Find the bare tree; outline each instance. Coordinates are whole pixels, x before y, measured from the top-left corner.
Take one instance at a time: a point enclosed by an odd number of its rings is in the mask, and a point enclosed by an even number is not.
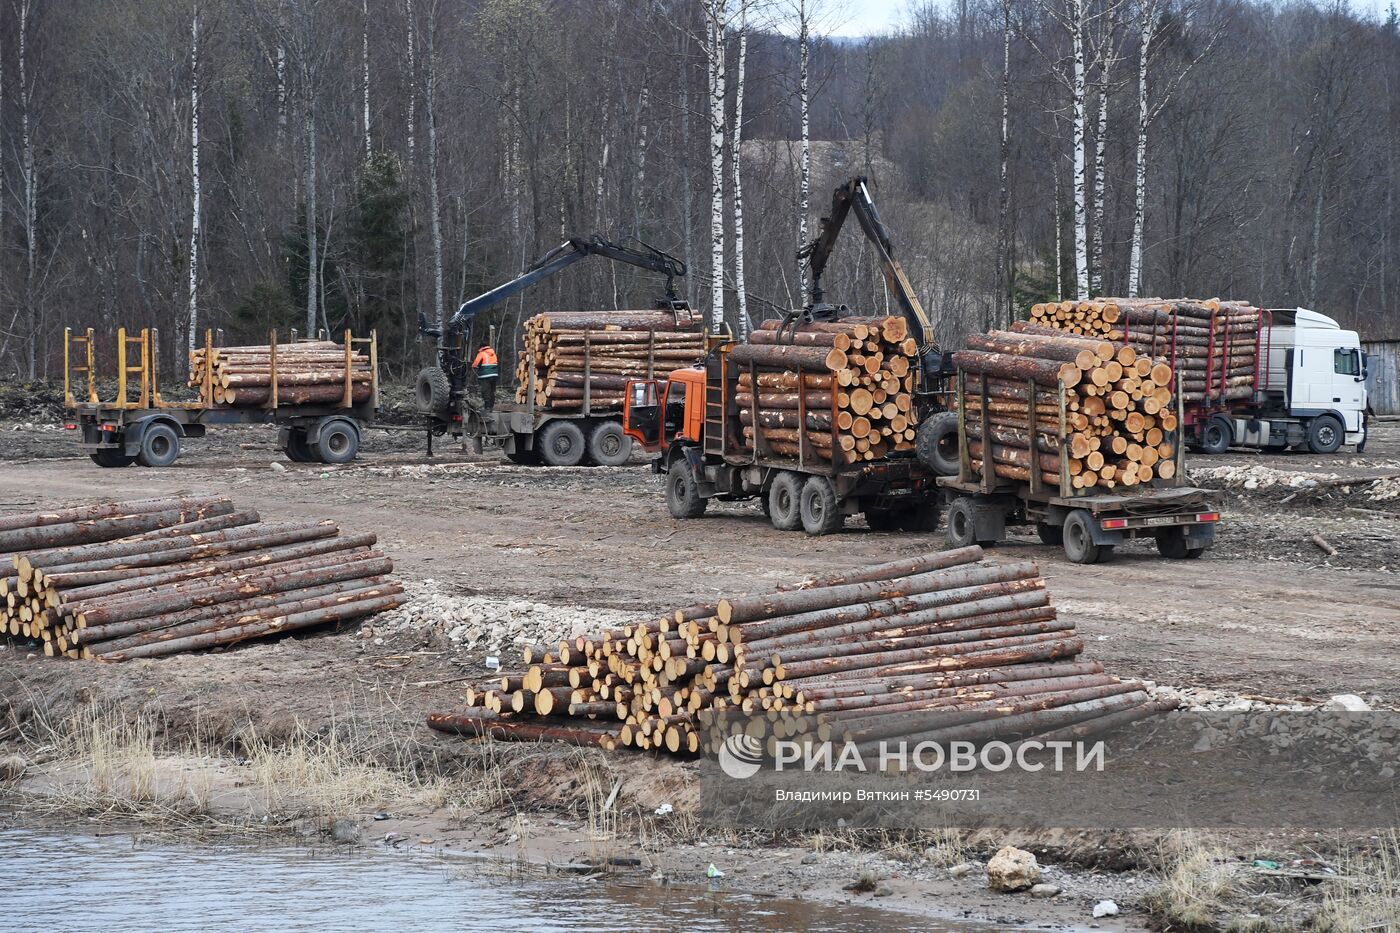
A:
[[[191,226],[189,256],[189,291],[187,333],[187,347],[192,352],[196,346],[199,321],[198,306],[199,278],[199,243],[201,231],[201,202],[199,96],[199,33],[200,29],[199,0],[194,0],[192,8],[190,58],[190,102],[191,172]]]
[[[362,85],[363,107],[364,155],[366,161],[372,155],[373,149],[371,131],[369,34],[368,0],[362,0],[362,59],[363,81]]]
[[[439,185],[438,133],[436,101],[438,88],[437,71],[438,67],[437,44],[439,9],[436,0],[428,4],[428,22],[425,37],[426,72],[424,83],[425,114],[428,130],[429,205],[433,250],[433,270],[434,318],[440,327],[445,326],[443,242]]]
[[[706,12],[707,26],[706,54],[707,58],[711,193],[710,232],[711,252],[711,271],[710,326],[715,331],[723,330],[725,314],[724,285],[725,240],[724,195],[724,158],[726,119],[726,65],[727,0],[707,0]]]
[[[800,144],[800,174],[798,198],[798,245],[799,251],[808,244],[808,218],[810,211],[811,166],[810,121],[810,40],[814,0],[797,0],[796,13],[798,20]],[[798,259],[798,271],[799,291],[802,301],[806,300],[808,286],[806,264]]]
[[[735,245],[735,273],[734,280],[738,309],[738,332],[741,340],[747,340],[751,325],[748,313],[745,270],[745,253],[742,172],[742,146],[747,53],[748,49],[748,26],[749,0],[740,0],[735,88],[735,111],[732,135],[732,161]]]

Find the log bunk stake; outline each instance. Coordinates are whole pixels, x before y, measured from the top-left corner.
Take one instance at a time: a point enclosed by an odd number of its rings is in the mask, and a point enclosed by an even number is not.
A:
[[[795,585],[771,594],[737,597],[684,608],[648,622],[524,649],[522,668],[466,690],[466,709],[429,714],[428,726],[443,732],[518,741],[560,741],[612,749],[628,746],[687,755],[715,748],[737,729],[767,743],[798,736],[863,742],[930,729],[929,715],[954,713],[968,734],[1003,737],[1147,716],[1166,708],[1140,683],[1106,675],[1098,663],[1078,659],[1084,645],[1070,622],[1058,619],[1036,565],[1031,561],[995,562],[975,546],[906,559]]]
[[[0,634],[41,643],[45,655],[113,661],[160,656],[239,642],[364,617],[402,604],[402,586],[389,578],[393,563],[374,547],[374,534],[344,535],[332,521],[263,523],[255,511],[237,511],[226,497],[186,497],[107,503],[41,513],[0,515]]]

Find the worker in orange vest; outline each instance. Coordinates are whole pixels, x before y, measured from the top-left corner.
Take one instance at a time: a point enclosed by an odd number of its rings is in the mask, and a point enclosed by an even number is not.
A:
[[[494,410],[496,391],[499,375],[499,368],[497,355],[493,347],[488,343],[482,345],[475,357],[472,364],[482,396],[485,410]]]

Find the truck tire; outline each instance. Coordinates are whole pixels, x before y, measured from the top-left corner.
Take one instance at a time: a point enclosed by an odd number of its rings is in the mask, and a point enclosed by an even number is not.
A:
[[[993,540],[978,540],[976,532],[976,513],[974,501],[970,496],[959,496],[950,505],[947,515],[947,541],[954,547],[966,547],[975,544],[985,547],[994,546],[997,542]]]
[[[605,420],[594,426],[589,434],[588,441],[588,455],[594,463],[604,466],[622,466],[629,460],[632,449],[632,439],[623,433],[621,424],[616,421]]]
[[[142,435],[140,451],[136,458],[137,462],[146,467],[167,467],[174,463],[179,455],[180,449],[179,436],[173,427],[164,423],[157,423],[147,427]]]
[[[1064,541],[1064,527],[1042,522],[1036,525],[1037,534],[1041,542],[1046,545],[1057,546],[1063,545]]]
[[[708,500],[700,495],[697,483],[689,463],[681,460],[674,464],[666,476],[665,496],[669,512],[674,518],[683,519],[697,518],[705,512]]]
[[[845,517],[840,508],[835,491],[829,479],[816,475],[808,477],[802,487],[799,504],[802,526],[807,534],[817,536],[831,534],[843,527]]]
[[[308,446],[314,460],[327,464],[342,464],[352,462],[357,455],[359,443],[359,433],[355,425],[342,418],[334,418],[322,425],[316,441]]]
[[[284,451],[289,460],[300,463],[315,462],[316,458],[311,450],[304,429],[292,429],[289,433],[287,444]]]
[[[1210,455],[1216,455],[1225,453],[1233,443],[1233,428],[1229,420],[1220,416],[1214,416],[1202,426],[1200,448],[1203,453]]]
[[[1318,454],[1328,454],[1336,452],[1341,447],[1345,437],[1344,427],[1333,416],[1321,416],[1312,420],[1308,427],[1307,434],[1308,449],[1312,452]]]
[[[1079,564],[1092,564],[1108,560],[1113,556],[1113,546],[1096,544],[1093,540],[1091,523],[1093,519],[1084,509],[1076,509],[1067,518],[1063,527],[1063,545],[1069,561]]]
[[[1159,554],[1165,558],[1178,560],[1193,559],[1199,558],[1205,551],[1206,547],[1188,547],[1184,529],[1178,527],[1160,530],[1156,536],[1156,544]]]
[[[451,384],[446,372],[437,366],[423,368],[418,374],[415,386],[416,403],[421,413],[439,416],[446,416],[450,408]]]
[[[801,505],[802,477],[790,471],[781,471],[771,484],[768,495],[769,509],[769,518],[774,528],[784,531],[795,531],[802,525]]]
[[[119,468],[128,466],[135,462],[136,457],[127,454],[120,448],[104,448],[90,451],[90,457],[94,463],[103,468]]]
[[[954,412],[940,412],[918,425],[915,439],[916,453],[919,461],[939,476],[955,476],[961,471],[958,447],[958,415]]]
[[[536,448],[545,464],[551,466],[578,466],[582,461],[585,453],[586,443],[582,429],[574,421],[556,420],[545,425],[538,434]]]

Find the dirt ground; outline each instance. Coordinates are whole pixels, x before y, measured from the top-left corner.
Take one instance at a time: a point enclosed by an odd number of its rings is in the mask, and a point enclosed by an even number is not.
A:
[[[752,504],[714,504],[701,519],[681,522],[667,515],[659,481],[639,458],[622,468],[543,469],[511,465],[495,455],[474,458],[439,442],[439,456],[425,459],[421,433],[369,431],[357,463],[339,468],[289,463],[276,451],[274,428],[215,429],[207,439],[190,442],[173,468],[101,470],[78,452],[74,436],[48,424],[0,421],[0,511],[33,509],[101,497],[126,498],[182,492],[223,493],[269,520],[333,518],[350,531],[374,531],[408,585],[459,598],[521,600],[569,609],[586,621],[592,609],[650,614],[717,597],[766,590],[836,566],[859,566],[944,547],[943,534],[873,533],[855,518],[844,533],[822,538],[774,531]],[[1380,423],[1364,456],[1241,453],[1188,461],[1193,479],[1221,489],[1222,522],[1216,546],[1196,562],[1165,562],[1149,542],[1124,545],[1111,563],[1079,568],[1029,534],[1017,534],[1001,550],[1038,561],[1062,616],[1075,622],[1090,657],[1115,674],[1234,695],[1319,703],[1338,693],[1356,693],[1375,706],[1400,709],[1400,497],[1391,496],[1400,473],[1400,423]],[[43,709],[51,715],[91,700],[154,706],[174,726],[228,736],[250,722],[265,736],[326,725],[368,701],[394,724],[450,756],[450,740],[425,737],[423,714],[455,705],[464,684],[483,675],[488,643],[467,651],[433,628],[371,628],[249,646],[228,652],[102,666],[36,657],[22,646],[0,648],[0,692],[18,712]],[[684,782],[684,771],[668,764],[632,789],[638,801],[659,803]],[[1043,915],[1038,905],[1010,912],[1006,899],[977,908],[969,914],[1018,921]],[[1316,535],[1338,552],[1330,557],[1312,540]]]

